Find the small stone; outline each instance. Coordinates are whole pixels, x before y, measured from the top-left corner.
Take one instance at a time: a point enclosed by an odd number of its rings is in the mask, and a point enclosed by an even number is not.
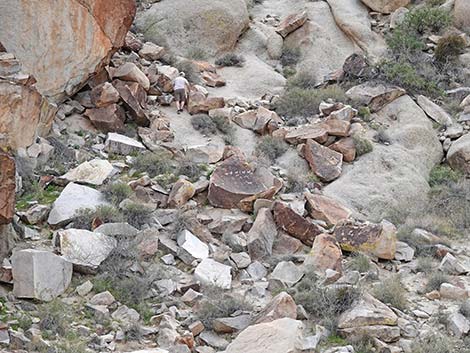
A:
[[[93,288],[93,286],[92,282],[88,280],[76,288],[77,293],[82,297],[90,293]]]

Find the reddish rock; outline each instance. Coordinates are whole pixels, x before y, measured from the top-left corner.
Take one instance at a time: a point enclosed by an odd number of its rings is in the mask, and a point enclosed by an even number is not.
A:
[[[125,113],[122,107],[116,104],[112,104],[102,108],[90,109],[86,110],[85,114],[90,120],[96,128],[105,133],[110,132],[125,132],[125,127],[124,123],[126,118]]]
[[[91,101],[94,106],[98,108],[104,107],[114,103],[118,103],[120,98],[119,93],[110,82],[105,82],[105,83],[95,86],[92,90],[90,95]]]
[[[313,172],[323,181],[328,182],[335,180],[341,175],[342,169],[342,164],[343,156],[339,153],[321,145],[313,140],[308,140],[306,144],[303,147],[303,154]]]
[[[315,239],[311,251],[304,261],[304,265],[307,269],[311,267],[317,274],[323,275],[327,269],[330,269],[342,273],[342,252],[339,244],[334,236],[329,234],[320,234]]]
[[[202,79],[207,86],[212,87],[221,87],[226,85],[226,82],[221,76],[216,73],[205,71],[204,71],[201,76]]]
[[[179,70],[173,67],[169,66],[162,66],[158,68],[157,85],[164,91],[162,92],[168,93],[173,92],[173,81],[179,74]]]
[[[301,241],[289,235],[282,231],[279,234],[273,247],[273,254],[278,255],[289,255],[294,254],[301,250],[304,246]]]
[[[126,82],[118,80],[114,80],[113,84],[119,93],[120,97],[121,97],[135,122],[140,126],[147,127],[150,125],[150,121],[145,111],[146,105],[147,94],[143,88],[137,83],[133,82]]]
[[[283,19],[276,30],[276,32],[280,34],[284,38],[289,34],[299,28],[307,21],[308,17],[306,11],[301,13],[292,14],[288,15],[285,19]]]
[[[276,113],[267,109],[263,107],[259,107],[256,111],[254,110],[242,113],[234,117],[233,121],[241,127],[247,129],[249,129],[262,135],[266,134],[270,134],[274,131],[278,129],[283,122]]]
[[[188,110],[190,114],[208,113],[211,109],[223,108],[225,105],[224,98],[220,97],[212,97],[208,98],[203,94],[199,92],[191,92],[189,96],[188,105]]]
[[[139,55],[143,58],[150,61],[155,61],[161,59],[165,53],[165,49],[151,42],[147,42],[141,47],[143,48],[139,51]]]
[[[292,129],[285,134],[285,139],[288,143],[295,144],[299,144],[304,143],[308,140],[311,139],[321,144],[325,143],[328,139],[328,132],[324,128],[317,125],[306,125],[308,126],[303,126]]]
[[[131,50],[137,52],[143,47],[143,45],[142,41],[135,36],[132,32],[128,32],[125,37],[125,39],[123,47],[128,50]]]
[[[113,78],[117,78],[124,81],[136,82],[143,88],[147,91],[150,87],[150,82],[146,75],[133,63],[129,62],[126,62],[115,70],[113,73]]]
[[[395,256],[397,239],[395,226],[387,221],[383,221],[379,224],[365,223],[361,224],[357,224],[351,221],[345,221],[336,225],[334,232],[335,237],[343,250],[351,252],[365,252],[373,255],[381,259],[393,260]]]
[[[348,137],[340,140],[329,146],[328,147],[333,150],[342,154],[343,156],[343,160],[346,162],[352,162],[355,160],[356,156],[356,148],[355,143],[353,138]]]
[[[278,319],[285,318],[297,319],[297,306],[293,298],[289,294],[285,292],[281,292],[272,299],[268,304],[258,315],[255,322],[257,324],[265,322],[270,322]]]
[[[349,121],[336,118],[332,117],[330,117],[326,119],[319,125],[326,130],[329,135],[334,136],[345,137],[349,136],[350,125],[351,125]]]
[[[169,207],[175,208],[184,206],[195,194],[195,189],[194,185],[190,182],[183,179],[179,179],[173,186],[171,191],[169,195],[168,202]]]
[[[341,221],[347,220],[351,216],[352,212],[337,201],[329,197],[322,195],[317,194],[305,193],[306,203],[306,208],[312,218],[316,220],[321,220],[326,222],[330,226],[335,225]]]
[[[15,172],[16,168],[15,165],[15,161],[12,157],[5,153],[0,150],[0,224],[7,224],[11,222],[13,218],[15,211],[15,201],[16,181]]]
[[[312,246],[315,237],[323,231],[316,225],[301,216],[284,203],[276,200],[273,207],[274,219],[278,226],[292,236],[298,239],[307,245]]]
[[[199,72],[205,72],[203,71],[214,73],[217,73],[216,66],[208,62],[204,61],[192,61],[192,62],[195,66]]]
[[[235,156],[227,159],[217,166],[211,177],[208,196],[209,201],[213,206],[228,209],[237,207],[243,210],[252,210],[254,201],[259,198],[271,199],[282,187],[282,182],[276,178],[264,167],[255,168],[245,161]]]

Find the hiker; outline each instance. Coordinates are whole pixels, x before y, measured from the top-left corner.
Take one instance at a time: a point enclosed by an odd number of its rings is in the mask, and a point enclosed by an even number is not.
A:
[[[180,72],[179,76],[174,80],[174,96],[176,101],[177,113],[180,114],[183,110],[186,100],[187,92],[189,92],[189,83],[185,77],[185,73],[184,72]]]

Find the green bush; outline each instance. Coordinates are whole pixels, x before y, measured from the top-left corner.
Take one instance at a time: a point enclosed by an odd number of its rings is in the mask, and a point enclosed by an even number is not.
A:
[[[362,273],[367,273],[372,268],[370,259],[367,255],[360,253],[355,253],[350,259],[350,260],[347,265],[347,268]]]
[[[201,170],[200,165],[190,160],[185,158],[185,159],[180,160],[178,163],[178,168],[176,173],[178,176],[183,175],[187,177],[191,180],[194,181],[198,179],[201,174]]]
[[[131,187],[127,183],[121,182],[117,182],[115,183],[111,183],[104,186],[101,190],[107,200],[113,204],[117,205],[125,199],[131,196],[133,192]]]
[[[209,135],[214,134],[217,132],[217,126],[213,120],[207,115],[203,114],[199,114],[191,117],[191,123],[194,129],[199,131],[200,132],[205,135]]]
[[[296,87],[289,88],[283,93],[275,104],[275,109],[279,114],[289,118],[298,116],[309,117],[315,114],[319,113],[319,106],[321,102],[326,100],[331,99],[337,102],[346,102],[347,98],[344,91],[340,86],[333,85],[317,89],[304,89]]]
[[[435,50],[434,55],[437,61],[442,62],[451,62],[456,60],[459,55],[463,53],[466,46],[465,40],[461,36],[457,34],[450,34],[441,38],[438,42],[437,46]]]
[[[221,66],[229,67],[230,66],[242,67],[245,61],[245,59],[243,56],[235,54],[236,53],[228,53],[223,56],[218,58],[215,62],[216,65]]]
[[[46,331],[45,337],[64,336],[69,329],[70,317],[70,311],[63,302],[59,299],[55,299],[48,303],[44,304],[39,307],[39,313],[38,317],[40,318],[39,327],[42,331]]]
[[[266,157],[271,161],[275,161],[279,157],[283,155],[289,148],[287,144],[284,140],[270,136],[263,136],[259,141],[256,147],[256,154],[259,156]]]
[[[162,153],[143,153],[138,155],[134,158],[132,162],[132,166],[137,172],[142,173],[146,173],[152,178],[159,175],[168,174],[172,172],[172,165],[171,158],[168,154]]]
[[[113,223],[120,222],[124,221],[124,216],[118,209],[113,206],[107,205],[100,205],[94,209],[90,208],[82,208],[77,210],[74,216],[73,220],[73,224],[74,228],[81,229],[92,230],[92,224],[95,219],[99,219],[103,223]]]
[[[458,171],[455,171],[447,165],[438,165],[433,168],[430,173],[429,180],[429,186],[434,187],[441,185],[458,182],[462,178],[462,174]]]
[[[406,291],[398,275],[395,275],[388,278],[375,287],[373,293],[374,297],[386,304],[390,304],[391,306],[400,310],[405,310],[408,306],[408,301],[406,295]]]
[[[314,89],[317,84],[316,79],[311,71],[310,71],[303,70],[298,72],[293,76],[288,79],[287,84],[288,88]]]
[[[379,143],[388,145],[392,141],[390,136],[386,130],[386,129],[383,128],[379,128],[379,129],[375,135],[374,137]]]
[[[419,34],[424,34],[428,32],[434,33],[438,33],[443,30],[450,26],[452,22],[452,17],[449,11],[439,8],[424,6],[426,7],[417,8],[409,12],[408,12],[402,25],[405,28],[411,31],[417,32]]]
[[[125,218],[129,224],[135,227],[140,229],[144,225],[150,222],[152,210],[148,206],[138,203],[134,202],[130,202],[123,206],[122,210],[121,210]]]
[[[436,266],[436,262],[432,257],[428,256],[419,256],[417,259],[416,271],[418,272],[422,272],[428,274],[429,274],[434,271]]]
[[[396,29],[389,35],[386,38],[387,43],[392,52],[400,56],[407,55],[414,55],[420,52],[426,48],[425,44],[418,34],[402,26]]]
[[[431,333],[423,337],[415,339],[411,347],[411,352],[416,353],[469,353],[468,347],[464,344],[463,340],[455,340],[447,336],[440,333],[436,333],[432,334]]]
[[[280,62],[282,66],[295,66],[300,61],[301,57],[301,52],[300,48],[296,47],[293,48],[289,47],[284,47],[280,58]]]
[[[373,150],[373,146],[370,140],[365,137],[363,137],[359,135],[354,135],[353,138],[356,150],[356,154],[358,157],[368,153],[372,151]]]

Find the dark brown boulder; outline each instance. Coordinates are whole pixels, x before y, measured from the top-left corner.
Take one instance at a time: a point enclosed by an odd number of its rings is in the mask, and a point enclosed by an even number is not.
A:
[[[129,111],[136,124],[140,126],[147,127],[150,125],[150,121],[145,111],[146,105],[147,94],[142,86],[135,82],[126,82],[119,80],[114,80],[113,85],[117,90],[120,96],[124,102],[126,107]]]
[[[126,118],[125,113],[122,107],[116,104],[112,104],[105,107],[92,109],[87,109],[85,114],[90,120],[97,129],[101,131],[106,133],[111,132],[124,132],[125,128],[124,123]]]
[[[16,185],[15,172],[16,168],[15,165],[15,160],[11,156],[4,152],[0,151],[0,224],[7,224],[11,222],[13,218],[15,210],[15,195]]]
[[[325,147],[312,140],[308,140],[306,145],[303,148],[303,153],[311,168],[315,175],[325,182],[329,182],[334,180],[341,176],[343,155],[327,147]]]

